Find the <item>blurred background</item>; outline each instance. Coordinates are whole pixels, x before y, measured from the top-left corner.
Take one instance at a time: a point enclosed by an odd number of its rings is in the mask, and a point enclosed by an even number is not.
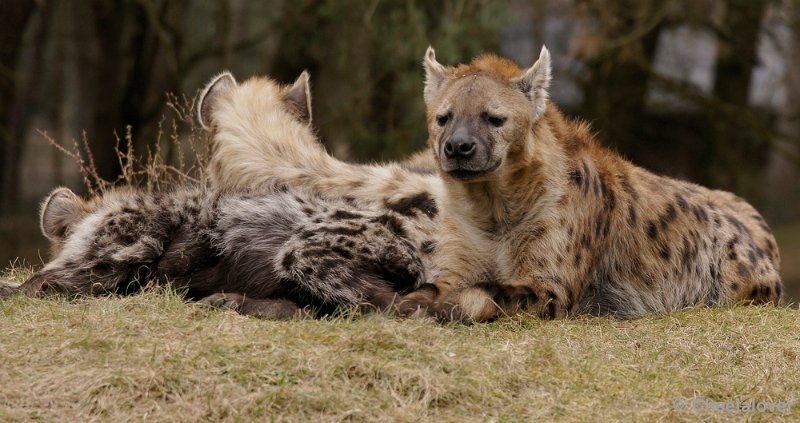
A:
[[[37,204],[56,184],[85,192],[80,172],[72,159],[50,146],[43,133],[65,145],[89,145],[100,176],[111,179],[122,170],[113,145],[130,130],[130,143],[123,142],[122,150],[156,151],[156,144],[172,142],[165,134],[192,130],[178,109],[167,106],[167,92],[189,103],[210,76],[227,68],[240,79],[265,73],[289,84],[304,69],[311,71],[315,125],[332,154],[352,161],[395,160],[423,147],[426,137],[420,60],[428,44],[435,46],[438,60],[446,65],[465,61],[482,52],[499,52],[526,67],[533,63],[542,44],[547,44],[554,58],[553,98],[567,114],[591,121],[601,140],[633,161],[661,173],[735,192],[758,206],[778,235],[788,292],[800,300],[800,21],[800,0],[637,0],[534,0],[528,1],[428,0],[220,0],[198,1],[142,0],[3,0],[0,10],[0,266],[16,260],[38,267],[46,257],[46,244],[37,227]],[[185,159],[170,148],[161,148],[165,162]]]

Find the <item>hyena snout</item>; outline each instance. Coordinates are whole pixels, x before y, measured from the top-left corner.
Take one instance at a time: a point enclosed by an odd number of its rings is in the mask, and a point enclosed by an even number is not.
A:
[[[451,136],[442,142],[440,154],[441,168],[451,176],[458,179],[465,180],[474,178],[494,170],[490,152],[486,142],[479,136],[469,130],[465,125],[453,131]]]
[[[443,150],[445,157],[449,159],[457,158],[466,159],[473,157],[477,148],[477,143],[468,137],[454,137],[444,143]]]

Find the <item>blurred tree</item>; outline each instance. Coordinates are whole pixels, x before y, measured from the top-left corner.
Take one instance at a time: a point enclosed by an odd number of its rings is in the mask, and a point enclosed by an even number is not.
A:
[[[35,9],[35,3],[31,1],[5,2],[0,8],[0,42],[0,212],[7,211],[16,205],[19,194],[19,160],[23,146],[25,124],[19,110],[12,111],[16,97],[16,64],[21,53],[24,30]]]
[[[509,2],[449,0],[439,2],[394,0],[365,2],[326,0],[293,1],[290,7],[286,7],[276,29],[283,35],[269,73],[287,81],[292,80],[304,68],[311,72],[314,97],[315,123],[322,137],[337,155],[350,157],[358,160],[395,159],[423,146],[426,138],[422,92],[421,58],[427,46],[433,44],[442,63],[453,63],[465,60],[481,52],[498,50],[499,30],[508,18],[506,11]]]

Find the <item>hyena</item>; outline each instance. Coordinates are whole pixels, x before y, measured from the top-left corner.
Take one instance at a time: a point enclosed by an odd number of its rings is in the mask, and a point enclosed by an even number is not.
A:
[[[583,311],[632,318],[651,313],[664,313],[695,305],[714,306],[742,301],[778,302],[782,295],[777,244],[764,219],[751,205],[731,193],[708,189],[691,183],[660,176],[632,164],[599,144],[587,124],[568,120],[548,98],[551,70],[549,53],[545,47],[534,65],[524,71],[509,60],[490,55],[480,56],[469,64],[447,68],[436,61],[434,50],[429,48],[424,58],[425,78],[424,97],[427,107],[428,145],[437,159],[446,190],[439,203],[442,218],[436,258],[440,272],[436,282],[408,296],[441,318],[480,321],[521,310],[547,318],[559,318]]]
[[[419,250],[408,238],[406,224],[392,211],[377,212],[355,208],[343,200],[325,200],[300,190],[227,194],[210,193],[204,188],[185,187],[158,193],[148,193],[132,188],[119,188],[85,201],[66,188],[58,188],[46,198],[41,209],[41,230],[51,243],[52,260],[15,290],[4,284],[0,290],[6,297],[16,291],[27,295],[133,293],[149,281],[170,285],[185,293],[188,298],[266,318],[284,318],[309,315],[310,310],[327,313],[340,306],[387,309],[399,293],[409,292],[428,279]]]
[[[365,165],[346,163],[330,156],[316,137],[311,125],[311,100],[308,74],[304,71],[292,85],[283,86],[266,77],[254,77],[239,84],[230,73],[225,72],[212,79],[201,92],[198,103],[198,117],[202,126],[211,132],[212,152],[208,172],[211,186],[221,192],[240,192],[249,188],[270,189],[285,187],[305,189],[325,198],[347,202],[355,207],[382,214],[389,213],[402,221],[409,239],[418,250],[430,278],[436,275],[436,267],[432,252],[436,249],[435,234],[439,227],[437,199],[443,192],[442,179],[436,174],[434,156],[428,151],[418,153],[404,163],[394,163]]]
[[[429,213],[402,213],[436,254],[425,263],[435,281],[407,297],[400,312],[410,312],[418,308],[439,318],[481,321],[520,310],[554,318],[582,312],[632,318],[651,313],[664,313],[696,304],[717,305],[743,300],[776,301],[781,297],[777,246],[763,219],[751,207],[734,195],[651,174],[600,146],[586,124],[568,121],[546,98],[550,75],[549,56],[545,48],[539,61],[525,72],[509,61],[491,56],[480,57],[471,64],[449,69],[437,63],[432,49],[426,55],[426,99],[431,149],[428,156],[415,156],[416,166],[404,164],[358,165],[344,163],[327,155],[310,128],[310,112],[295,115],[296,124],[287,128],[267,124],[281,114],[280,102],[293,101],[310,110],[308,78],[304,73],[290,88],[257,78],[240,85],[226,73],[205,88],[212,96],[201,102],[201,121],[212,130],[213,152],[211,173],[213,184],[226,191],[261,185],[304,187],[329,197],[342,197],[374,209],[424,203]],[[429,174],[432,157],[438,175]],[[475,138],[474,146],[457,140]],[[279,106],[264,106],[268,98]]]

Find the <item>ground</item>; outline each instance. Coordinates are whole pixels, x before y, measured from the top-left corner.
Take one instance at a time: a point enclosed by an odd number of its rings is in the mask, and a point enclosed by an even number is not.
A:
[[[674,421],[749,419],[756,421],[798,421],[800,413],[800,369],[800,313],[795,306],[777,307],[767,306],[688,310],[671,315],[628,321],[589,317],[558,321],[544,321],[529,317],[504,318],[491,324],[443,326],[430,321],[403,321],[384,316],[350,316],[312,321],[264,321],[184,303],[175,293],[158,290],[124,298],[92,298],[75,301],[14,298],[0,301],[0,421],[28,420],[101,421],[144,420],[169,421],[274,419],[284,421],[524,421],[541,420],[586,421],[655,420]],[[696,413],[707,400],[717,402],[738,400],[777,404],[791,403],[789,412],[732,413],[723,411]]]

